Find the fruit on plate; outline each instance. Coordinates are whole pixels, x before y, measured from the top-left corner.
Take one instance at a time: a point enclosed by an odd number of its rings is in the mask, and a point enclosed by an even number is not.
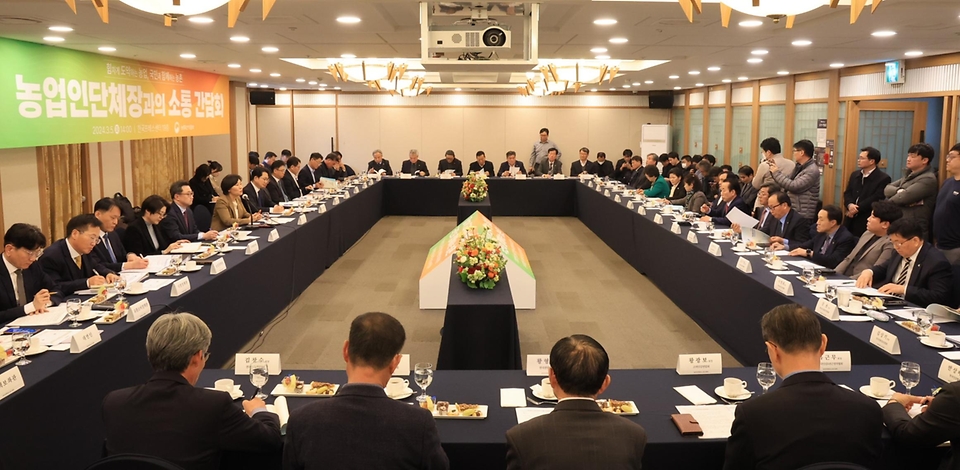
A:
[[[426,409],[432,412],[434,409],[434,403],[431,397],[428,396],[425,401],[423,401],[420,405],[421,407]]]
[[[332,395],[335,391],[335,384],[330,383],[313,381],[312,383],[311,381],[310,388],[304,393],[312,395]]]
[[[107,287],[105,284],[98,287],[97,294],[91,299],[91,303],[96,304],[104,302],[107,298]]]
[[[295,374],[291,374],[291,375],[284,377],[282,383],[287,392],[294,393],[299,391],[303,389],[303,381],[299,381],[297,376]]]
[[[603,411],[616,414],[627,413],[634,413],[636,411],[629,401],[607,399],[605,400],[597,400]]]

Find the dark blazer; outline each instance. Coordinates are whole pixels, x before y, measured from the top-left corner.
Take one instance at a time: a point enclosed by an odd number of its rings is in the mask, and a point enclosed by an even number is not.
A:
[[[883,421],[897,446],[907,452],[914,453],[930,450],[947,440],[960,445],[960,428],[956,424],[960,418],[960,382],[945,384],[923,413],[911,419],[902,405],[895,403],[887,404],[882,409]],[[957,455],[957,449],[952,448],[945,456],[939,468],[943,469],[960,470],[960,459]]]
[[[953,305],[954,296],[952,292],[953,286],[953,278],[951,266],[942,253],[928,242],[924,242],[916,258],[910,277],[907,282],[905,300],[923,307],[933,303],[948,305]],[[886,284],[895,282],[894,278],[904,258],[899,253],[894,252],[890,259],[882,265],[872,266],[874,287],[880,287]]]
[[[380,163],[378,163],[374,160],[369,161],[367,171],[372,169],[376,171],[384,170],[386,175],[393,175],[393,172],[387,159],[382,159]]]
[[[91,254],[96,258],[98,263],[115,272],[121,272],[123,263],[126,261],[127,253],[120,235],[115,231],[106,233],[117,261],[113,262],[109,254],[106,243],[102,242],[97,244]]]
[[[873,202],[884,199],[884,188],[891,183],[891,177],[877,167],[866,178],[862,178],[862,171],[858,169],[851,173],[846,189],[843,194],[843,210],[846,214],[848,204],[855,204],[859,206],[858,212],[854,217],[850,217],[845,220],[845,224],[854,235],[861,236],[866,230],[867,219],[871,214]]]
[[[318,168],[316,172],[318,179],[321,177],[335,179],[339,181],[343,180],[347,176],[345,170],[334,169],[327,166],[324,161]]]
[[[440,160],[438,167],[438,173],[442,174],[442,173],[451,168],[456,176],[463,176],[463,170],[462,163],[459,159],[455,158],[452,162],[449,162],[444,158]]]
[[[500,177],[506,172],[510,171],[510,167],[509,162],[505,161],[500,165],[496,176]],[[525,174],[526,170],[523,164],[524,163],[517,159],[515,165],[518,169],[519,173]]]
[[[348,384],[341,387],[336,395],[327,399],[318,400],[294,411],[288,422],[283,457],[283,470],[348,469],[384,469],[401,470],[408,469],[441,470],[449,468],[449,462],[441,447],[435,420],[427,410],[390,399],[379,386],[364,384]],[[372,444],[359,449],[355,446],[362,441]]]
[[[278,202],[285,202],[284,193],[281,189],[280,183],[277,182],[272,175],[271,175],[266,189],[272,201]],[[284,180],[280,180],[281,184]],[[291,199],[288,195],[288,199]]]
[[[154,230],[159,246],[154,245],[147,228],[147,224],[142,217],[137,217],[127,228],[124,234],[123,241],[123,245],[129,252],[144,256],[153,255],[160,255],[172,242],[168,240],[159,226],[154,226]]]
[[[252,183],[248,183],[243,190],[243,194],[248,195],[248,200],[244,202],[251,213],[255,213],[261,211],[265,213],[269,213],[272,207],[276,204],[268,192],[267,188],[262,189],[258,195]]]
[[[11,278],[8,274],[5,263],[0,260],[0,324],[4,324],[14,320],[24,315],[24,307],[17,305],[15,289]],[[59,288],[52,278],[44,272],[42,265],[38,262],[34,262],[30,267],[22,271],[25,295],[24,305],[31,303],[38,292],[44,288],[52,292],[57,292]],[[51,302],[55,305],[62,301],[62,295],[51,295]]]
[[[607,177],[613,178],[615,172],[614,169],[613,164],[610,160],[605,160],[602,164],[598,161],[597,163],[598,167],[597,175],[602,178]]]
[[[630,158],[620,158],[614,165],[613,179],[614,179],[628,185],[633,174],[632,170],[629,169],[630,162]],[[628,169],[624,170],[621,169],[626,162]]]
[[[756,228],[763,232],[767,234],[771,233],[771,228],[772,224],[775,219],[771,213],[767,213],[766,219],[763,218],[763,214],[768,209],[765,207],[758,207],[754,209],[752,217],[758,220],[758,226],[754,228]]]
[[[765,469],[797,469],[810,464],[825,462],[844,462],[858,464],[867,468],[877,468],[882,449],[881,436],[883,430],[881,412],[875,401],[861,394],[838,386],[821,372],[804,372],[788,377],[777,390],[750,399],[737,406],[730,436],[726,446],[724,470]]]
[[[557,404],[553,412],[513,427],[507,431],[507,470],[550,469],[596,469],[613,470],[640,469],[647,438],[645,431],[641,426],[627,419],[602,411],[595,402],[583,400],[567,400]]]
[[[643,167],[639,167],[630,173],[625,184],[630,188],[644,190],[649,189],[652,183],[644,177],[643,171]]]
[[[168,206],[166,216],[159,225],[166,239],[174,241],[179,240],[197,241],[199,230],[192,210],[188,208],[182,215],[179,206],[174,202]],[[184,219],[185,215],[186,221]]]
[[[291,200],[302,196],[303,194],[301,189],[296,179],[292,173],[288,170],[285,174],[281,181],[283,188],[287,195]]]
[[[87,279],[96,275],[95,270],[102,276],[115,272],[101,264],[97,258],[91,254],[81,256],[81,268],[77,267],[70,253],[65,239],[60,239],[47,248],[39,261],[46,273],[54,283],[58,285],[63,295],[69,295],[79,290],[87,289]]]
[[[212,211],[215,203],[212,202],[212,198],[218,196],[209,178],[205,181],[201,181],[198,177],[194,177],[189,180],[189,185],[194,192],[194,196],[192,208],[198,205],[204,205]]]
[[[558,174],[563,174],[562,168],[563,164],[559,159],[555,160],[552,171],[550,169],[550,163],[548,158],[546,158],[539,163],[535,169],[535,176],[551,175]]]
[[[804,218],[797,212],[791,208],[790,212],[787,215],[782,230],[779,219],[774,218],[767,226],[769,232],[764,232],[771,236],[779,236],[789,241],[793,247],[810,239],[810,220]]]
[[[469,166],[468,172],[472,173],[482,171],[487,172],[489,176],[494,176],[494,170],[493,163],[489,161],[485,161],[484,165],[481,167],[478,162],[474,161]]]
[[[575,159],[571,166],[570,175],[572,177],[577,177],[582,173],[597,174],[599,171],[599,167],[594,161],[587,160],[586,164],[581,164],[580,159]]]
[[[423,172],[425,177],[430,175],[429,171],[427,167],[426,163],[418,159],[414,169],[413,169],[411,160],[405,160],[402,164],[401,173],[406,173],[411,174],[415,172]]]
[[[753,187],[751,183],[746,185],[742,185],[742,192],[741,196],[748,207],[752,208],[755,204],[759,191],[758,189]]]
[[[718,200],[711,208],[707,216],[711,217],[714,224],[724,226],[730,226],[731,223],[726,216],[733,208],[737,208],[745,214],[748,214],[750,211],[743,199],[738,196],[728,203]]]
[[[312,190],[307,189],[308,186],[312,186],[319,180],[319,176],[316,171],[309,167],[309,165],[305,165],[301,169],[297,176],[297,181],[300,188],[303,193],[308,193]],[[320,165],[323,165],[322,161]]]
[[[823,233],[819,233],[813,238],[793,248],[798,248],[809,249],[813,251],[811,261],[819,265],[832,269],[836,268],[842,260],[849,255],[857,244],[858,239],[851,234],[845,226],[840,226],[836,232],[831,243],[826,249],[826,254],[820,254],[824,244],[827,240],[827,234]]]
[[[670,197],[669,192],[667,197],[671,202],[671,204],[683,204],[686,200],[686,191],[683,183],[681,182],[674,191],[672,184],[670,186],[668,181],[668,191],[673,190],[674,192],[672,197]]]
[[[227,393],[194,387],[178,372],[156,372],[146,384],[109,392],[102,402],[102,413],[106,434],[106,450],[108,454],[135,453],[157,456],[177,464],[188,470],[215,470],[219,468],[221,451],[280,452],[282,444],[277,414],[261,411],[249,417],[233,403]]]

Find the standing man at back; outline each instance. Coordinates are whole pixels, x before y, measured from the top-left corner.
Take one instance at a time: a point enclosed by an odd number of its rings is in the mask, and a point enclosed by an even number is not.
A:
[[[814,146],[811,141],[804,139],[796,143],[793,148],[796,165],[792,173],[788,173],[774,162],[767,162],[770,172],[773,176],[774,181],[794,199],[795,205],[794,209],[807,220],[815,221],[817,217],[817,207],[819,199],[820,185],[820,171],[816,162],[813,158]]]
[[[872,147],[866,147],[861,150],[857,161],[858,169],[851,174],[846,189],[843,194],[843,199],[846,218],[845,225],[856,236],[862,235],[867,229],[867,220],[871,215],[873,203],[884,199],[884,189],[891,181],[891,177],[877,167],[882,157],[880,151]]]
[[[547,158],[548,151],[552,148],[557,149],[557,159],[559,159],[562,155],[555,143],[549,140],[549,130],[546,128],[541,128],[539,134],[540,138],[538,142],[533,145],[529,167],[533,172],[533,169],[538,168],[538,165]]]
[[[904,219],[915,219],[919,221],[923,233],[922,240],[928,240],[930,224],[939,189],[939,181],[931,166],[935,153],[933,147],[926,143],[919,143],[909,147],[906,162],[906,171],[903,177],[887,185],[884,190],[884,196],[902,208]]]
[[[596,398],[609,386],[611,379],[608,374],[609,358],[603,347],[595,339],[585,335],[575,335],[559,340],[551,349],[549,377],[554,391],[559,401],[553,412],[518,425],[507,431],[507,470],[528,470],[599,469],[612,470],[640,469],[647,437],[643,428],[630,419],[603,412],[596,402]]]
[[[787,174],[792,174],[796,164],[792,161],[783,157],[781,144],[778,139],[772,137],[768,137],[761,142],[761,161],[757,168],[755,176],[752,181],[752,185],[758,190],[763,186],[769,184],[776,184],[770,171],[768,162],[773,161],[777,167]],[[774,189],[780,189],[777,185]]]
[[[449,468],[448,459],[441,448],[434,418],[427,410],[393,400],[386,395],[384,388],[401,359],[400,352],[405,341],[405,331],[399,321],[386,313],[372,312],[355,317],[351,325],[348,339],[343,346],[343,356],[346,363],[347,384],[341,386],[336,395],[295,410],[288,423],[283,459],[283,470],[348,469],[405,469],[444,470]]]

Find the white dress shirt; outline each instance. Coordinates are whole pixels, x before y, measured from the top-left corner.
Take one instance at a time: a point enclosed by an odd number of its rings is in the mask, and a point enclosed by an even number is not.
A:
[[[912,274],[912,270],[915,265],[918,256],[923,247],[921,246],[912,256],[903,259],[898,270],[892,279],[895,283],[904,270],[906,270],[906,281],[904,285],[904,297],[906,296],[908,287]]]
[[[29,315],[35,311],[35,307],[30,299],[20,299],[17,290],[17,281],[15,271],[18,269],[8,261],[5,255],[0,255],[0,258],[2,258],[8,272],[17,302],[24,302],[24,313]],[[21,277],[23,274],[21,271]]]

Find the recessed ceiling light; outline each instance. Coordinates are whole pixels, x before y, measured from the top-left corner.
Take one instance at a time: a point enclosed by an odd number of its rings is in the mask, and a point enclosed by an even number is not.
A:
[[[302,78],[298,78],[297,77],[296,82],[301,83],[307,82],[306,81],[306,80]]]
[[[705,85],[702,83],[696,83],[695,86],[699,87],[703,87]]]
[[[462,91],[462,89],[458,87],[457,89],[456,87],[454,91]]]
[[[191,23],[206,24],[213,23],[214,21],[212,18],[199,16],[189,17],[188,21],[193,22]]]
[[[640,86],[643,85],[639,82],[634,82],[633,81],[632,86]]]
[[[281,91],[286,91],[287,89],[288,88],[282,87],[278,89]]]
[[[341,58],[350,59],[356,58],[356,55],[349,53],[343,53],[345,54],[341,54]]]
[[[707,68],[708,71],[720,71],[721,69],[721,67],[716,66],[712,66]]]
[[[808,46],[812,44],[812,41],[808,40],[797,40],[792,42],[792,45],[797,46]]]
[[[184,59],[192,59],[196,58],[196,55],[191,53],[184,53],[180,54],[180,57]]]
[[[620,37],[610,38],[609,42],[613,44],[624,44],[628,42],[628,40],[629,39]]]
[[[631,88],[631,85],[629,84],[626,84],[622,85],[622,88],[629,89],[627,88]]]
[[[677,75],[671,75],[670,74],[669,79],[678,79],[681,78]]]
[[[842,63],[831,63],[830,66],[832,68],[840,68],[844,67],[844,64]]]
[[[281,75],[282,74],[278,73],[275,72],[270,74],[271,77],[280,77]]]
[[[615,88],[610,88],[609,91],[617,91],[617,89]]]
[[[597,89],[595,88],[590,89],[591,92],[597,92]]]
[[[737,80],[743,81],[748,80],[748,77],[746,76],[741,76],[737,78],[739,79]]]
[[[61,42],[65,41],[65,39],[61,37],[52,36],[48,36],[43,38],[44,41],[51,42]]]
[[[679,86],[675,86],[674,89],[675,90],[680,90],[683,88]]]
[[[321,83],[320,82],[319,87],[324,88],[328,86],[329,85],[325,83]]]
[[[319,83],[316,81],[309,81],[308,84],[311,85],[315,86]]]
[[[241,64],[235,63],[231,63],[227,65],[229,66],[227,67],[232,68],[240,68],[241,66]]]
[[[98,48],[99,51],[104,52],[115,52],[116,50],[116,48],[111,46],[102,46]]]
[[[351,16],[341,16],[336,19],[337,22],[345,24],[355,24],[361,22],[361,20],[359,17]]]
[[[596,25],[604,26],[608,26],[617,24],[617,20],[615,19],[598,19],[593,22]]]
[[[648,84],[652,84],[655,82],[652,80],[647,80],[643,83],[650,85]]]
[[[595,59],[600,60],[606,60],[610,59],[610,56],[608,55],[599,55],[595,56]]]
[[[591,54],[592,53],[599,54],[605,53],[609,50],[608,49],[603,47],[597,47],[590,49]]]
[[[254,73],[260,73],[261,71],[261,69],[256,68],[253,68],[249,69],[249,72]]]
[[[742,27],[758,27],[763,25],[763,22],[759,20],[745,20],[747,21],[742,21],[737,24]]]
[[[244,36],[234,36],[230,37],[230,41],[241,43],[249,42],[251,38]]]
[[[341,90],[341,87],[334,87],[333,89],[338,91]]]
[[[730,79],[724,79],[723,78],[722,83],[730,83],[733,81]]]
[[[751,53],[753,55],[766,55],[770,52],[767,50],[762,49],[752,50]]]
[[[59,32],[70,32],[74,31],[74,29],[70,27],[64,26],[52,26],[48,28],[50,31]]]
[[[266,46],[261,48],[261,51],[267,53],[274,53],[279,51],[280,50],[276,47],[272,46]]]
[[[692,70],[694,71],[688,71],[689,75],[699,75],[701,72],[697,70]]]
[[[788,71],[778,71],[777,74],[780,75],[788,75],[791,73]]]
[[[268,85],[266,84],[262,84],[258,87],[263,88],[268,88]]]
[[[251,87],[256,87],[258,84],[254,82],[250,83],[248,83],[248,86]]]
[[[922,56],[924,52],[920,51],[909,51],[905,53],[905,56],[909,57],[913,57]]]
[[[897,33],[894,31],[886,30],[882,30],[880,31],[876,31],[870,34],[873,36],[876,37],[891,37],[896,35]]]
[[[763,59],[759,58],[751,58],[747,60],[748,63],[755,64],[762,63],[763,61]]]

